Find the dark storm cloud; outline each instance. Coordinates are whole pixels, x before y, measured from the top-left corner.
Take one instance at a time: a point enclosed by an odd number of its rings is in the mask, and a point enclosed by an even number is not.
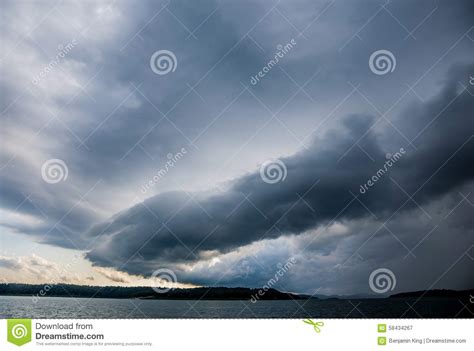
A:
[[[205,261],[221,252],[229,254],[261,239],[283,240],[285,234],[297,234],[282,245],[305,239],[306,231],[325,225],[341,211],[338,220],[347,221],[353,237],[364,237],[356,221],[373,217],[365,206],[382,221],[404,203],[403,211],[412,213],[416,206],[395,184],[395,180],[410,196],[423,185],[413,198],[419,204],[429,203],[472,179],[472,168],[467,168],[473,140],[466,143],[443,168],[438,169],[472,134],[472,122],[466,112],[472,110],[472,97],[465,93],[455,97],[473,69],[460,66],[451,72],[441,94],[430,102],[406,107],[404,98],[387,117],[414,145],[385,122],[369,130],[379,118],[361,96],[346,101],[320,129],[315,128],[351,89],[351,81],[384,112],[416,78],[426,74],[412,90],[424,98],[438,93],[439,80],[453,62],[472,62],[472,41],[464,34],[472,25],[474,5],[471,1],[394,1],[381,8],[385,1],[228,1],[171,2],[150,0],[139,2],[44,2],[38,6],[23,2],[8,1],[1,4],[3,46],[0,85],[1,126],[0,173],[1,208],[36,220],[20,222],[2,218],[1,226],[10,232],[30,235],[30,239],[57,246],[90,251],[88,257],[94,264],[121,268],[132,273],[149,274],[159,265],[170,264],[182,280],[198,284],[212,284],[229,267],[229,275],[221,282],[231,285],[260,285],[290,253],[280,247],[269,245],[259,256],[264,268],[244,254],[234,269],[222,263],[212,269],[188,272],[178,265]],[[161,194],[131,208],[143,185],[162,167],[167,155],[184,147],[190,152],[153,190]],[[285,181],[274,185],[263,183],[258,172],[240,175],[272,156],[294,154],[283,159],[289,171]],[[392,50],[397,59],[397,70],[381,78],[371,73],[366,61],[373,51],[383,48]],[[64,159],[70,169],[68,181],[52,186],[40,178],[41,163],[53,157]],[[149,57],[159,49],[173,50],[178,59],[178,68],[173,74],[159,76],[150,71]],[[327,277],[326,284],[340,287],[339,281],[330,280],[333,272],[317,260],[320,270],[295,270],[292,290],[310,290],[312,276]],[[277,47],[294,38],[298,44],[257,86],[248,82],[273,56]],[[30,80],[49,63],[59,47],[76,38],[78,44],[41,83],[34,87]],[[406,153],[375,185],[359,196],[359,188],[385,163],[385,153],[394,153],[404,146]],[[330,235],[308,247],[313,255],[331,255],[340,246]],[[235,179],[224,192],[205,193],[163,192],[172,189],[208,189],[229,178]],[[273,121],[260,130],[271,116],[261,102],[274,112],[286,105],[278,116],[285,126]],[[300,85],[319,70],[319,74],[298,92]],[[406,232],[415,232],[416,223],[407,222]],[[240,149],[258,129],[259,133],[252,143]],[[355,244],[347,249],[338,259],[352,254]],[[379,248],[374,246],[367,256],[376,256]],[[126,209],[108,220],[104,220],[121,209]],[[348,192],[358,195],[364,206]],[[455,237],[463,234],[461,230],[452,232]],[[168,114],[165,120],[157,108]],[[406,99],[418,97],[409,92]],[[319,138],[308,146],[311,137]],[[401,118],[392,118],[402,110]]]
[[[173,268],[181,281],[207,286],[240,286],[261,287],[267,283],[284,263],[292,259],[296,263],[280,278],[275,287],[285,291],[296,291],[312,294],[339,294],[352,295],[356,291],[362,294],[373,294],[367,283],[370,273],[381,266],[392,270],[397,280],[397,285],[393,293],[412,290],[422,290],[428,287],[437,288],[467,289],[472,287],[474,262],[467,254],[474,255],[469,249],[472,244],[473,227],[472,206],[458,193],[452,192],[428,204],[423,205],[423,209],[414,209],[400,212],[387,222],[369,217],[353,220],[343,220],[330,226],[312,230],[297,236],[285,236],[251,245],[253,248],[221,256],[217,264],[204,263],[193,266],[192,270],[182,269],[179,265]],[[469,201],[473,201],[473,184],[460,188],[460,193],[466,194]],[[450,274],[445,274],[447,267],[451,267]],[[423,211],[432,214],[430,219]]]
[[[140,261],[154,261],[174,264],[198,259],[206,251],[226,252],[262,239],[276,238],[285,234],[298,234],[324,224],[333,219],[348,220],[371,216],[366,207],[379,218],[390,217],[399,207],[406,211],[412,209],[418,204],[424,204],[472,180],[474,176],[472,157],[474,149],[473,135],[474,129],[470,112],[474,110],[474,101],[468,90],[459,90],[459,85],[474,67],[470,66],[462,70],[454,71],[442,92],[432,101],[406,111],[396,122],[402,125],[410,124],[412,132],[420,135],[412,145],[399,145],[407,150],[393,167],[363,194],[359,193],[360,186],[373,177],[386,160],[385,155],[399,150],[384,150],[378,137],[369,129],[374,122],[373,118],[354,115],[345,119],[345,129],[331,132],[324,138],[315,142],[310,149],[282,159],[288,170],[287,179],[277,184],[266,184],[257,171],[236,180],[225,192],[211,195],[194,194],[194,199],[181,192],[171,192],[158,195],[114,216],[111,220],[97,226],[87,233],[87,237],[99,237],[96,247],[86,255],[94,264],[118,267],[133,273],[147,273]],[[352,197],[352,193],[358,195],[363,205]],[[407,194],[414,197],[411,202]],[[360,147],[354,147],[357,141]]]
[[[242,89],[241,81],[248,85],[249,77],[259,71],[273,54],[277,45],[296,37],[298,45],[281,65],[302,83],[308,75],[323,67],[328,69],[322,73],[322,81],[311,82],[306,89],[323,100],[327,91],[339,95],[347,86],[346,80],[353,79],[359,81],[366,79],[367,48],[351,45],[342,54],[337,50],[366,20],[369,15],[379,9],[380,1],[367,1],[364,7],[335,2],[317,21],[312,22],[329,3],[300,2],[298,6],[282,2],[278,3],[279,11],[287,14],[293,23],[303,29],[310,22],[306,40],[273,9],[276,2],[221,3],[213,1],[194,3],[173,2],[150,21],[167,2],[152,1],[127,6],[123,2],[118,10],[127,16],[120,19],[120,30],[112,32],[106,27],[107,35],[98,41],[96,27],[89,28],[86,37],[77,37],[78,45],[64,60],[60,69],[75,77],[67,65],[83,67],[78,76],[84,78],[83,85],[100,70],[96,78],[87,84],[87,96],[83,91],[67,106],[71,96],[58,94],[53,85],[44,84],[52,98],[33,89],[34,94],[22,95],[21,104],[11,104],[18,94],[31,88],[31,79],[37,71],[27,74],[28,63],[15,65],[23,74],[2,82],[1,110],[9,106],[9,113],[2,117],[6,131],[12,125],[36,133],[51,116],[37,100],[41,98],[50,109],[58,105],[58,117],[63,121],[51,123],[43,129],[38,142],[31,147],[44,153],[40,156],[45,160],[54,156],[65,160],[71,169],[70,185],[76,175],[72,191],[46,189],[56,198],[54,202],[43,199],[44,184],[32,183],[33,177],[24,175],[38,171],[16,161],[8,163],[11,155],[2,155],[2,165],[9,164],[1,173],[2,203],[6,208],[15,209],[28,194],[33,194],[53,226],[76,203],[78,194],[84,194],[98,179],[105,179],[90,197],[113,193],[110,188],[121,189],[132,181],[145,182],[166,155],[184,146],[194,150],[189,140],[199,135]],[[214,125],[196,142],[205,151],[216,146],[231,153],[267,118],[266,111],[246,92],[223,119],[225,123]],[[22,47],[22,57],[36,56],[48,62],[59,44],[65,44],[77,36],[77,31],[63,26],[60,31],[47,21],[32,34],[43,50]],[[250,89],[271,108],[278,107],[297,90],[283,73],[276,69],[260,84]],[[173,50],[178,58],[179,69],[172,75],[158,77],[151,72],[148,59],[154,51],[164,48]],[[393,11],[410,24],[426,15],[425,10],[434,4],[428,1],[415,5],[398,2],[393,4]],[[63,221],[73,234],[82,231],[84,226],[96,220],[93,208],[87,215],[77,214],[75,207]],[[447,13],[457,18],[455,25],[447,20],[456,34],[469,16],[469,6],[463,12],[442,1],[434,19]],[[390,20],[390,30],[386,26],[382,37],[378,37],[378,31],[368,30],[362,34],[371,44],[376,38],[393,43],[402,41],[397,23]],[[82,5],[63,5],[59,10],[72,16],[87,29],[90,23],[77,14],[84,14]],[[195,168],[201,164],[216,167],[203,152],[196,152]],[[42,216],[37,209],[25,204],[17,210]],[[13,1],[3,4],[5,13],[17,14]],[[429,26],[433,36],[443,41],[439,26]],[[410,55],[414,54],[413,45],[428,45],[424,42],[406,41]],[[130,92],[132,96],[105,121],[106,117]],[[179,102],[178,106],[156,126],[162,116],[153,105],[165,113]],[[295,106],[305,106],[305,96],[295,96]],[[202,102],[194,92],[190,92],[188,84],[198,84],[194,88],[207,102]],[[174,16],[191,29],[197,28],[195,39]],[[70,131],[86,143],[82,147]],[[58,145],[43,146],[51,140],[57,140]],[[156,158],[153,163],[141,148]],[[303,115],[301,107],[290,114]],[[57,90],[66,90],[63,81]],[[243,36],[252,29],[251,38]],[[132,40],[141,27],[139,38]],[[130,83],[139,88],[141,93],[134,90]],[[307,123],[302,120],[301,125],[307,130]],[[326,41],[329,32],[334,40]],[[132,189],[138,193],[139,184]],[[228,135],[222,141],[220,135]],[[340,27],[333,24],[345,23]]]

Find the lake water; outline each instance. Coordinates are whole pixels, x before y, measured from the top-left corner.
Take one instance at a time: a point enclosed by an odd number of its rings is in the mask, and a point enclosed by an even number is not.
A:
[[[472,315],[459,299],[447,299],[425,298],[414,304],[417,299],[362,299],[340,300],[316,300],[258,301],[254,303],[247,301],[228,301],[162,300],[111,299],[48,297],[42,297],[35,303],[31,297],[20,297],[0,296],[0,318],[177,318],[401,318],[451,318],[456,317],[472,319]]]

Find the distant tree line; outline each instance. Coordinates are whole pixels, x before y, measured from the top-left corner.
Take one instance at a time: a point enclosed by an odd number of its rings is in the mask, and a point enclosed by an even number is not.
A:
[[[213,300],[250,300],[253,295],[257,293],[259,289],[218,287],[209,287],[182,289],[172,289],[166,292],[158,293],[150,287],[128,287],[106,286],[89,286],[65,284],[32,285],[28,284],[0,284],[0,295],[41,297],[45,296],[54,297],[115,298],[167,299],[171,299],[196,300],[200,299]],[[260,299],[263,300],[276,300],[305,299],[309,296],[292,294],[279,291],[275,289],[268,289]]]

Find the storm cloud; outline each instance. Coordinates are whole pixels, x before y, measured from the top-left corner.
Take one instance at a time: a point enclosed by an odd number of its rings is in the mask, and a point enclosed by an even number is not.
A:
[[[389,218],[399,211],[407,211],[430,202],[452,190],[459,188],[473,180],[474,127],[470,111],[474,111],[474,101],[469,91],[460,87],[474,66],[454,69],[441,93],[429,102],[408,109],[394,122],[403,126],[409,124],[412,142],[401,144],[395,149],[396,142],[385,141],[392,149],[383,148],[381,139],[384,135],[376,135],[372,130],[376,117],[352,115],[345,118],[344,129],[329,132],[325,137],[314,142],[311,147],[292,156],[280,159],[287,168],[286,178],[277,184],[266,183],[258,170],[233,181],[226,190],[213,194],[170,192],[157,195],[120,213],[89,231],[86,236],[99,238],[95,247],[86,257],[96,264],[115,267],[137,274],[147,274],[147,264],[141,265],[142,261],[154,261],[160,264],[176,264],[205,258],[206,252],[224,253],[260,240],[277,238],[283,235],[300,234],[310,229],[336,221],[353,220],[365,217]],[[376,172],[387,162],[387,154],[394,154],[399,148],[404,151],[384,175]],[[360,186],[378,175],[380,179],[365,191],[360,191]]]
[[[62,256],[61,263],[80,255],[77,271],[100,282],[134,283],[162,267],[174,270],[180,282],[198,285],[263,286],[279,266],[293,257],[297,262],[276,288],[297,292],[354,293],[368,290],[367,277],[375,268],[388,267],[399,276],[398,287],[403,290],[426,289],[441,276],[439,288],[472,288],[473,226],[472,220],[473,162],[473,83],[474,3],[468,0],[364,1],[317,0],[275,1],[93,1],[6,1],[0,3],[2,50],[0,54],[0,256],[44,257],[58,265],[54,258]],[[176,70],[164,75],[156,74],[150,65],[152,55],[164,49],[176,55]],[[384,49],[393,53],[393,70],[386,74],[374,74],[369,63],[372,53]],[[67,167],[68,178],[53,184],[43,178],[42,167],[51,159],[60,159]],[[263,179],[259,169],[274,159],[284,165],[282,180],[273,184]],[[268,72],[269,63],[286,43],[295,43]],[[0,266],[16,278],[11,259],[3,259]],[[265,75],[256,83],[250,78],[265,70]],[[455,261],[452,272],[442,275]],[[174,156],[185,149],[183,158]]]

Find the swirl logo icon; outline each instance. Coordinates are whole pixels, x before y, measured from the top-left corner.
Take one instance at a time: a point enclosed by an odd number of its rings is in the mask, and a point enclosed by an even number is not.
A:
[[[278,160],[269,160],[263,163],[260,168],[260,175],[263,181],[268,184],[274,184],[285,180],[287,175],[287,170],[286,166],[282,161],[277,159]]]
[[[31,341],[31,319],[12,319],[7,321],[7,341],[18,346],[21,346]]]
[[[155,74],[161,75],[165,75],[176,70],[177,66],[177,59],[175,55],[172,51],[166,50],[159,50],[154,52],[150,59],[150,66],[152,70]]]
[[[63,160],[59,159],[50,159],[45,162],[42,166],[41,171],[42,177],[44,181],[50,184],[55,184],[61,181],[65,181],[68,176],[68,168],[66,164]]]
[[[26,327],[22,324],[16,324],[12,329],[12,335],[15,339],[19,339],[24,337],[28,335],[28,331]]]
[[[385,50],[379,50],[372,53],[369,59],[369,65],[370,69],[374,74],[379,75],[384,75],[390,73],[394,71],[396,67],[396,59],[392,52]]]
[[[375,270],[370,274],[369,281],[369,285],[372,291],[376,293],[381,294],[394,290],[396,286],[396,278],[393,272],[386,268],[380,268]]]
[[[175,273],[169,269],[161,268],[153,272],[151,278],[154,282],[152,289],[156,292],[160,294],[165,293],[174,288],[177,282],[177,277]],[[164,284],[167,286],[162,286]]]

